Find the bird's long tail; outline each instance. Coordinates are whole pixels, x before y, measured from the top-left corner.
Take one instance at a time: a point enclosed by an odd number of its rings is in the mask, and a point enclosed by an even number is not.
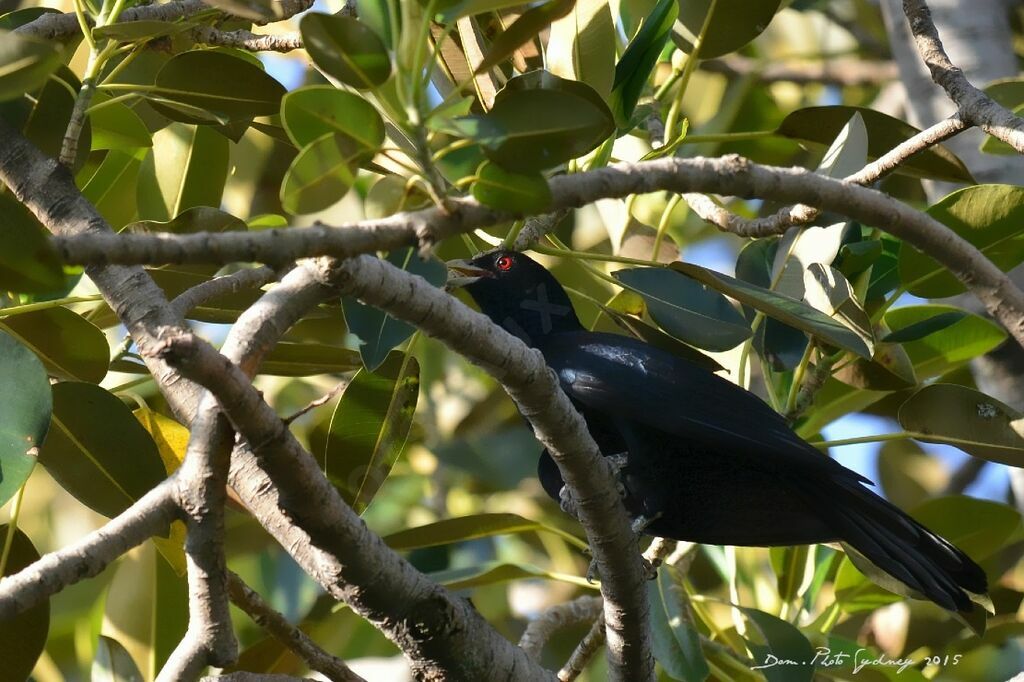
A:
[[[987,580],[983,569],[962,551],[913,519],[907,514],[854,480],[840,480],[833,486],[822,486],[813,493],[827,512],[839,538],[876,566],[907,587],[950,611],[971,612],[975,606],[967,592],[982,595],[987,592]],[[851,556],[856,564],[859,557]]]

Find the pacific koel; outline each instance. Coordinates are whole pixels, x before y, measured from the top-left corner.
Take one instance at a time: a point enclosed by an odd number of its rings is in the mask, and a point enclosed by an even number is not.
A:
[[[489,318],[540,351],[580,413],[604,456],[614,457],[627,511],[648,534],[677,540],[737,546],[773,546],[841,542],[856,563],[866,559],[917,594],[953,611],[970,612],[975,606],[970,596],[987,592],[986,574],[969,556],[866,487],[871,481],[836,462],[797,436],[783,417],[757,396],[687,360],[627,336],[587,331],[581,324],[563,287],[543,266],[522,253],[498,249],[452,265],[455,283],[463,286]],[[537,470],[545,491],[556,500],[565,500],[562,477],[547,451],[543,452]]]

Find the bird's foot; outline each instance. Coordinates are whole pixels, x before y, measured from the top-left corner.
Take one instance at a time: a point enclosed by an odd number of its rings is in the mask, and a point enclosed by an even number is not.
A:
[[[560,507],[563,512],[578,520],[578,512],[575,500],[571,490],[567,485],[563,485],[559,491],[559,497]]]
[[[621,472],[626,466],[628,462],[628,453],[626,452],[609,455],[606,458],[612,466],[614,475],[618,477]]]

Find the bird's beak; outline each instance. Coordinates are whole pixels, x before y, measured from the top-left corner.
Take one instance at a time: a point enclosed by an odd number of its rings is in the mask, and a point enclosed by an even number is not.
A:
[[[486,270],[476,267],[466,260],[458,259],[449,261],[446,263],[448,270],[448,278],[446,284],[446,289],[453,289],[466,286],[475,282],[484,277],[493,277],[492,273]]]

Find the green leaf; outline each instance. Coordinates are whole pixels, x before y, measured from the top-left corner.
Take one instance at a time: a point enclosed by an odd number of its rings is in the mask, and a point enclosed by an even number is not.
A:
[[[52,43],[7,31],[0,31],[0,102],[22,97],[25,93],[34,91],[44,84],[49,75],[61,65],[61,53]]]
[[[265,375],[296,377],[327,373],[339,373],[352,371],[361,368],[362,364],[358,352],[349,349],[327,344],[280,342],[269,353],[260,368],[259,373]]]
[[[794,139],[825,145],[829,145],[855,112],[860,114],[868,133],[868,155],[872,161],[921,131],[898,119],[865,107],[839,106],[820,106],[800,109],[789,114],[778,127],[776,134]],[[955,182],[973,183],[974,179],[963,163],[952,152],[940,145],[935,145],[899,165],[896,172],[913,176]]]
[[[18,388],[9,392],[0,405],[0,506],[6,504],[24,484],[35,465],[38,449],[46,436],[52,411],[52,399],[49,381],[44,367],[34,354],[8,334],[0,332],[0,385]]]
[[[801,597],[810,586],[815,570],[815,557],[814,552],[816,546],[801,545],[793,547],[770,547],[770,559],[773,570],[776,576],[777,590],[780,599],[785,602],[793,602]]]
[[[367,158],[371,158],[383,144],[385,133],[383,120],[375,108],[362,97],[330,86],[308,86],[288,93],[281,102],[281,117],[284,128],[297,148],[301,148],[328,133],[337,133],[367,152]]]
[[[300,23],[300,29],[306,49],[316,65],[329,76],[358,89],[373,89],[383,84],[389,78],[391,71],[390,59],[381,38],[368,27],[354,18],[314,12],[304,15]]]
[[[466,541],[498,535],[533,532],[548,532],[556,535],[582,550],[587,547],[587,543],[566,531],[510,513],[484,513],[448,519],[414,528],[407,529],[384,537],[385,543],[394,550],[402,551]]]
[[[178,235],[193,234],[205,232],[218,233],[248,230],[246,223],[233,215],[209,206],[194,206],[183,211],[167,221],[145,220],[134,222],[125,227],[123,231],[138,234],[170,233]],[[220,264],[171,264],[158,268],[161,270],[212,276],[222,268]]]
[[[610,6],[607,0],[576,0],[567,14],[551,24],[544,63],[553,74],[587,84],[605,101],[610,97],[613,81],[617,39]]]
[[[898,418],[904,429],[915,434],[914,438],[927,442],[950,444],[973,456],[1018,467],[1024,467],[1024,423],[1019,412],[999,401],[973,389],[953,384],[932,384],[922,388],[903,403],[899,409]]]
[[[229,141],[206,126],[191,126],[179,123],[173,123],[154,134],[152,148],[143,160],[139,173],[137,196],[139,216],[144,219],[166,221],[193,207],[200,206],[219,207],[229,165]]]
[[[694,364],[702,367],[711,372],[717,372],[725,368],[709,356],[652,326],[632,315],[626,314],[606,305],[601,311],[611,318],[614,323],[629,334],[665,351],[679,356]],[[622,293],[634,294],[625,289]]]
[[[286,172],[280,190],[280,197],[284,210],[293,214],[309,214],[329,208],[346,194],[354,182],[357,164],[364,151],[346,137],[336,133],[327,133],[305,146],[293,160]]]
[[[739,49],[754,39],[766,29],[779,8],[780,0],[759,0],[755,3],[748,0],[717,0],[715,11],[700,48],[699,56],[702,60],[721,56]],[[678,47],[688,54],[693,51],[693,44],[700,33],[711,6],[711,0],[681,0],[678,20],[674,27],[672,37]]]
[[[140,117],[134,110],[119,102],[108,103],[110,97],[99,90],[94,96],[93,105],[102,104],[104,105],[89,112],[89,119],[92,129],[92,149],[111,149],[130,150],[152,146],[152,136]]]
[[[779,661],[796,661],[804,665],[783,665],[767,667],[761,670],[769,682],[810,682],[814,677],[815,667],[811,664],[815,659],[815,650],[807,639],[797,627],[775,616],[753,608],[738,607],[764,639],[764,645],[749,639],[749,631],[747,642],[757,662],[762,665],[770,663],[773,657]]]
[[[475,125],[476,129],[466,130],[482,147],[487,157],[508,170],[516,172],[534,171],[552,167],[590,152],[615,131],[615,125],[611,113],[598,94],[584,84],[559,78],[542,70],[511,79],[496,96],[493,108],[486,115],[456,119],[465,126]]]
[[[3,247],[0,251],[0,290],[25,293],[44,294],[60,291],[65,285],[63,269],[59,258],[50,243],[49,234],[27,208],[19,202],[8,192],[0,193],[0,213],[3,217]]]
[[[860,336],[844,325],[801,301],[796,300],[690,263],[674,262],[670,267],[733,298],[793,327],[819,337],[826,342],[865,357],[870,357],[870,351]]]
[[[678,16],[679,6],[677,0],[660,0],[646,18],[640,28],[630,41],[615,67],[611,98],[611,104],[617,125],[621,128],[627,125],[653,69],[668,39],[672,27]]]
[[[843,367],[834,373],[835,378],[854,387],[877,390],[901,390],[918,384],[911,359],[905,350],[900,345],[889,343],[877,343],[873,349],[873,354],[870,360],[859,358]]]
[[[930,499],[912,510],[914,518],[961,549],[978,562],[982,562],[1006,548],[1008,541],[1019,532],[1021,525],[1021,514],[1014,508],[1004,503],[961,495],[954,495]]]
[[[903,342],[902,346],[910,358],[917,376],[921,380],[944,374],[997,347],[1006,339],[1007,334],[999,325],[990,320],[974,314],[967,314],[960,320],[938,331],[916,340]],[[884,322],[889,328],[901,330],[925,322],[937,316],[952,313],[963,314],[962,309],[945,305],[920,305],[891,309],[885,313]]]
[[[91,682],[143,682],[143,678],[141,673],[125,647],[116,640],[106,636],[100,635],[97,644],[96,651],[91,670]]]
[[[392,33],[392,6],[389,0],[355,0],[356,15],[361,23],[366,24],[389,48],[394,49],[396,38]],[[396,24],[395,28],[400,28],[401,16],[401,11],[395,6],[396,14],[394,18]]]
[[[47,597],[18,614],[0,621],[0,658],[3,662],[3,675],[11,680],[28,680],[37,661],[45,648],[50,628],[50,599]],[[40,555],[27,535],[20,529],[15,529],[3,576],[10,576],[39,560]],[[0,525],[0,538],[6,538],[10,529],[8,524]],[[0,45],[8,38],[0,37]]]
[[[612,275],[645,298],[649,314],[659,326],[673,336],[693,346],[714,351],[723,351],[735,347],[751,336],[749,324],[723,295],[705,286],[665,268],[636,268],[616,271]]]
[[[477,181],[473,183],[471,190],[473,197],[483,204],[501,210],[526,214],[543,212],[551,203],[552,197],[547,181],[540,172],[525,173],[516,173],[510,172],[489,161],[485,161],[477,171]]]
[[[889,333],[880,341],[888,343],[901,343],[918,340],[943,330],[962,320],[968,316],[967,311],[957,310],[953,310],[938,314]]]
[[[146,543],[128,554],[120,560],[109,587],[104,607],[101,634],[122,643],[146,681],[154,679],[186,632],[188,620],[188,591],[185,579],[177,575],[168,563],[159,559],[151,543]]]
[[[140,149],[129,152],[113,149],[107,152],[99,166],[82,189],[83,196],[88,199],[115,230],[119,230],[137,216],[137,197],[138,178],[145,152]]]
[[[846,613],[855,613],[865,611],[872,611],[880,607],[902,600],[900,596],[893,593],[874,583],[855,566],[848,555],[841,561],[834,583],[834,589],[836,601]]]
[[[484,58],[474,72],[480,74],[501,63],[523,44],[535,37],[552,22],[568,14],[575,4],[575,0],[553,0],[529,9],[521,15],[507,28],[494,39]]]
[[[805,300],[813,307],[823,312],[831,318],[843,322],[845,326],[855,332],[872,353],[874,348],[874,336],[870,318],[857,300],[851,285],[839,271],[830,266],[819,263],[810,263],[804,274]]]
[[[156,75],[153,92],[168,100],[211,112],[232,121],[243,120],[256,116],[268,116],[278,113],[285,88],[262,69],[245,60],[222,51],[212,50],[190,50],[171,57]]]
[[[945,464],[937,458],[926,453],[916,441],[906,439],[889,441],[884,443],[878,456],[879,481],[886,498],[899,507],[905,509],[917,506],[932,497],[938,496],[947,485],[950,477]]]
[[[43,363],[48,373],[62,379],[98,383],[106,375],[109,356],[109,347],[102,331],[79,315],[65,308],[55,307],[0,318],[0,329],[13,337],[32,350]]]
[[[926,213],[944,224],[980,250],[1000,269],[1007,270],[1024,261],[1024,233],[1019,229],[1024,217],[1024,188],[1013,185],[997,185],[993,184],[968,187],[951,193],[929,208]],[[955,295],[966,290],[963,283],[943,265],[906,243],[900,252],[899,267],[901,281],[910,293],[923,297],[937,298]]]
[[[345,318],[349,331],[360,338],[359,350],[364,366],[372,372],[383,363],[389,352],[410,337],[415,328],[403,322],[396,320],[380,310],[346,297],[341,300]],[[394,250],[387,257],[388,262],[409,272],[420,276],[436,287],[442,286],[447,280],[447,269],[443,263],[432,257],[422,260],[416,253],[414,248]]]
[[[153,439],[122,402],[103,388],[90,384],[74,382],[61,382],[53,386],[53,414],[51,427],[39,455],[39,461],[62,487],[86,506],[108,517],[113,517],[122,512],[167,476]]]
[[[684,594],[674,581],[669,570],[665,567],[658,571],[656,580],[647,582],[648,597],[650,604],[650,614],[651,642],[654,656],[672,679],[678,680],[700,682],[708,678],[710,671],[701,648],[700,635],[692,623],[692,617],[683,602]]]
[[[440,0],[435,6],[438,13],[438,21],[445,23],[451,22],[461,17],[506,9],[522,5],[522,0]]]
[[[346,388],[331,418],[325,449],[318,460],[328,478],[358,514],[364,511],[388,476],[404,447],[411,428],[419,391],[419,366],[414,357],[394,351],[376,371],[360,370]]]

